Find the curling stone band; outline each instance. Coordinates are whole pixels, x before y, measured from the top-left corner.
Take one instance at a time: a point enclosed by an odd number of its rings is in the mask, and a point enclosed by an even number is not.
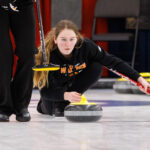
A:
[[[102,112],[100,111],[89,111],[91,112],[87,111],[67,111],[66,110],[65,115],[70,116],[98,116],[102,115]]]

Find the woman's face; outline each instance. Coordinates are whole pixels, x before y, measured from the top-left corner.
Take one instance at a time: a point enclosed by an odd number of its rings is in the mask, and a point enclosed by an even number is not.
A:
[[[75,46],[77,41],[77,37],[74,31],[70,29],[66,29],[62,30],[59,34],[57,38],[54,38],[55,45],[56,43],[61,54],[65,56],[66,57],[72,56],[71,55],[71,54]]]

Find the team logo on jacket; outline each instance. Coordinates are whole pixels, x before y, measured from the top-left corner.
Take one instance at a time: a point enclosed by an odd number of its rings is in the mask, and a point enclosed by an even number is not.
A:
[[[60,70],[60,73],[65,75],[66,76],[70,76],[70,77],[78,74],[83,71],[83,69],[87,68],[86,67],[86,63],[85,62],[81,64],[71,65],[63,65]]]

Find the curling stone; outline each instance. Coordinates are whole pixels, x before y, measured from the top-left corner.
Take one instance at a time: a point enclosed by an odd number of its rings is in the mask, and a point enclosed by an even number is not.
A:
[[[82,95],[81,100],[79,103],[72,103],[69,105],[65,107],[64,116],[65,116],[67,120],[74,122],[94,122],[99,120],[102,116],[102,106],[101,108],[98,104],[94,103],[91,103],[87,101],[84,95]]]
[[[131,84],[131,89],[134,94],[146,94],[140,90],[138,86],[136,86],[133,84]],[[139,74],[146,80],[146,81],[150,83],[150,73],[148,72],[143,72]]]
[[[129,82],[127,79],[123,78],[119,78],[113,85],[113,90],[114,88],[115,92],[120,93],[132,93],[131,86],[130,80]]]

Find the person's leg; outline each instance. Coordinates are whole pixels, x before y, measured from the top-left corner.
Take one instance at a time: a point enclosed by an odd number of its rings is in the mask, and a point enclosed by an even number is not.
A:
[[[92,62],[92,63],[88,65],[86,69],[84,70],[79,74],[75,77],[73,84],[69,87],[68,91],[74,91],[78,92],[82,94],[88,89],[101,77],[102,71],[102,67],[100,63],[96,62]]]
[[[12,46],[9,34],[9,16],[8,12],[2,9],[0,9],[0,114],[7,114],[8,116],[12,114],[13,112],[13,105],[11,95],[11,91],[10,86],[12,75],[13,57],[13,53]],[[1,115],[0,119],[2,117]]]
[[[16,112],[24,112],[27,108],[30,102],[32,92],[33,84],[33,74],[32,67],[34,64],[34,60],[35,40],[35,21],[34,10],[32,5],[18,13],[13,13],[11,16],[11,29],[14,36],[15,41],[16,45],[16,49],[15,52],[18,57],[18,60],[16,70],[12,83],[12,94],[14,105]]]
[[[53,115],[53,114],[57,117],[65,116],[64,115],[64,110],[66,106],[71,102],[67,101],[64,101],[56,102],[52,100],[50,100],[40,99],[40,100],[37,106],[37,111],[42,114]]]

